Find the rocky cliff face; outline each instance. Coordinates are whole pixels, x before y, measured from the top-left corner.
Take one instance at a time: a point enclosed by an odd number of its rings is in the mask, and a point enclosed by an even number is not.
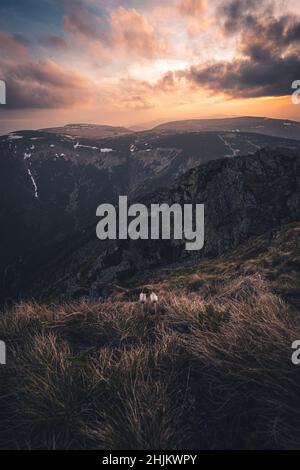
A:
[[[101,242],[96,238],[95,226],[70,239],[68,243],[51,253],[51,258],[43,267],[44,282],[35,283],[33,278],[34,289],[41,290],[51,297],[60,298],[88,295],[102,296],[113,283],[127,283],[133,275],[152,269],[156,266],[176,261],[216,256],[227,252],[254,236],[269,232],[291,222],[300,220],[300,154],[289,150],[264,150],[249,156],[213,161],[189,171],[170,189],[162,190],[140,201],[149,207],[153,203],[205,204],[205,242],[203,250],[196,252],[185,251],[184,241],[176,240],[166,241],[117,241]]]

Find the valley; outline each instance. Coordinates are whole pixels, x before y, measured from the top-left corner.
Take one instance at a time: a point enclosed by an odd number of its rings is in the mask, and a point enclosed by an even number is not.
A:
[[[129,132],[123,129],[89,125],[70,125],[60,128],[37,131],[19,131],[0,137],[0,177],[3,193],[0,205],[0,221],[3,228],[0,235],[1,272],[0,295],[2,301],[19,297],[23,283],[27,286],[38,276],[50,280],[52,270],[45,267],[46,260],[53,257],[51,264],[56,265],[54,253],[66,251],[64,246],[78,246],[78,240],[93,240],[97,254],[99,250],[95,233],[97,221],[95,208],[104,203],[116,204],[120,195],[127,195],[130,202],[149,201],[155,191],[162,200],[170,197],[166,192],[173,187],[178,187],[170,201],[181,199],[186,179],[184,175],[210,163],[214,169],[216,185],[208,200],[212,200],[214,193],[221,207],[229,196],[224,194],[221,201],[219,194],[223,194],[223,183],[218,181],[219,164],[212,162],[224,159],[234,160],[248,154],[248,162],[261,149],[267,148],[272,156],[272,149],[285,148],[296,154],[300,148],[300,140],[271,136],[255,132],[236,131],[237,120],[225,120],[211,120],[206,123],[208,130],[192,131],[159,127],[149,131]],[[135,271],[140,264],[138,258],[134,261],[124,258],[122,252],[127,253],[127,248],[117,249],[112,242],[105,257],[106,248],[100,250],[105,259],[99,264],[105,266],[97,276],[99,285],[110,281],[116,272],[123,279]],[[243,117],[238,124],[246,130],[257,130],[257,126],[268,120],[254,121]],[[179,247],[163,248],[163,259],[171,261]],[[286,130],[286,135],[290,134],[290,126],[285,126],[283,121],[271,120],[271,124]],[[153,254],[146,263],[159,262],[161,255]],[[231,194],[228,204],[232,204],[237,195]],[[75,281],[73,285],[81,291],[80,283]],[[188,202],[194,203],[196,197],[191,195]],[[92,271],[98,272],[98,260]],[[225,236],[224,250],[228,248]],[[85,266],[89,263],[85,254]],[[89,242],[83,250],[88,250]],[[262,220],[259,214],[257,222]],[[297,122],[291,127],[296,128]],[[185,125],[190,126],[188,120]]]

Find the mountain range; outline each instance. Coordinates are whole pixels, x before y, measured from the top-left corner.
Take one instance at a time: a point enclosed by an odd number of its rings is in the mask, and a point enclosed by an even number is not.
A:
[[[207,230],[205,248],[202,254],[218,254],[236,245],[253,234],[259,234],[270,227],[294,220],[297,216],[296,206],[278,209],[286,216],[286,220],[278,212],[274,201],[283,200],[283,191],[289,191],[297,197],[298,180],[291,182],[300,169],[297,165],[300,148],[300,131],[296,140],[294,131],[300,123],[259,118],[226,119],[167,124],[149,131],[132,132],[123,128],[77,124],[37,131],[19,131],[0,138],[0,177],[3,194],[0,204],[0,219],[3,229],[0,235],[1,277],[1,300],[18,297],[31,290],[37,278],[51,285],[60,283],[61,271],[68,271],[59,291],[71,296],[75,292],[100,292],[104,283],[119,282],[149,266],[174,261],[182,248],[161,246],[153,248],[141,255],[139,243],[134,244],[134,254],[128,255],[128,248],[110,245],[104,248],[95,235],[96,209],[103,202],[116,204],[120,195],[128,195],[130,200],[150,202],[156,193],[161,201],[205,201]],[[270,180],[273,185],[271,189],[274,205],[263,209],[259,201],[261,191],[270,186]],[[187,198],[183,188],[189,188],[191,178],[202,178],[201,186],[194,186]],[[236,233],[225,230],[223,236],[211,227],[240,228]],[[85,279],[78,266],[83,258],[89,276]],[[63,268],[58,260],[66,256],[68,261]],[[274,220],[268,216],[275,210]],[[264,197],[269,201],[271,192]],[[273,180],[273,171],[278,179]],[[277,137],[266,134],[277,133]],[[93,262],[94,250],[97,254]]]
[[[299,140],[300,130],[300,122],[295,121],[270,118],[250,117],[238,117],[218,119],[198,119],[179,121],[164,123],[156,127],[157,130],[170,132],[174,131],[179,132],[220,131],[256,133],[265,135],[295,139]]]

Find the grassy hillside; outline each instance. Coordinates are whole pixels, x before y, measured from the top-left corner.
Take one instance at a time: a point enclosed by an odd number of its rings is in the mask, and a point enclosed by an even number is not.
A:
[[[250,240],[228,254],[210,259],[205,259],[183,264],[177,263],[147,274],[142,278],[137,276],[133,280],[132,286],[137,284],[143,289],[159,291],[169,290],[173,292],[181,291],[197,293],[205,298],[217,295],[220,288],[238,277],[252,276],[258,273],[265,279],[272,291],[278,294],[296,308],[300,308],[300,225],[298,221],[284,226],[280,229],[269,232]]]
[[[300,448],[300,416],[297,397],[300,391],[300,368],[291,364],[292,342],[300,337],[300,319],[295,302],[284,301],[278,286],[296,291],[299,271],[299,227],[295,224],[285,228],[275,236],[270,248],[260,237],[229,257],[215,259],[201,269],[199,265],[167,271],[142,290],[155,288],[160,298],[157,312],[148,304],[143,312],[137,300],[141,287],[136,286],[105,301],[90,301],[61,305],[40,305],[34,302],[22,303],[0,316],[0,338],[7,343],[7,365],[0,368],[0,448],[51,449],[87,448],[106,449]]]

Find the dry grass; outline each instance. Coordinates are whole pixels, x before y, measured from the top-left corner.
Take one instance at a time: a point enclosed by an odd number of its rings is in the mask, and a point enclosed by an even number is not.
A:
[[[123,300],[98,303],[86,302],[61,306],[48,306],[31,303],[20,304],[0,317],[0,338],[7,342],[8,364],[0,368],[0,448],[45,449],[95,448],[99,449],[266,448],[300,448],[300,413],[298,407],[300,392],[300,369],[291,364],[291,343],[300,337],[300,320],[281,299],[270,292],[266,283],[259,276],[255,275],[236,280],[221,287],[215,296],[204,300],[194,293],[178,295],[164,291],[156,316],[149,306],[143,314],[136,302]]]

